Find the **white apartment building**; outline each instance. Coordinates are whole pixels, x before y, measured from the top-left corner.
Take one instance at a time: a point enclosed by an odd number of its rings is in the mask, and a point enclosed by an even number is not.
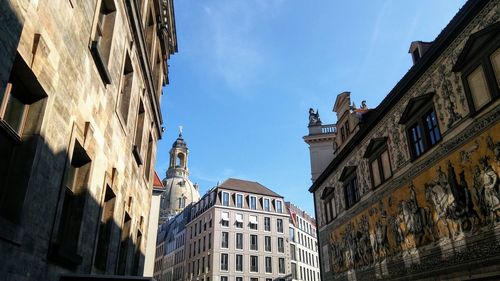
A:
[[[289,234],[290,252],[291,268],[292,280],[311,281],[320,281],[320,271],[315,219],[310,216],[305,212],[290,202],[286,202],[285,204],[290,214]]]

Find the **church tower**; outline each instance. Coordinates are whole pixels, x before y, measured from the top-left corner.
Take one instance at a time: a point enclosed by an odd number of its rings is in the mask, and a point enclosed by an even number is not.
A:
[[[160,223],[162,223],[180,212],[188,205],[193,202],[197,202],[200,198],[198,186],[192,183],[189,178],[188,159],[189,150],[185,141],[183,138],[181,129],[178,137],[173,144],[170,153],[169,167],[166,173],[166,178],[162,180],[165,187],[165,191],[162,195],[160,211]]]

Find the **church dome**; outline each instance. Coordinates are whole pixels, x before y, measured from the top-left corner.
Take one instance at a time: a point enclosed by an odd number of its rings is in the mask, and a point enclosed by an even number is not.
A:
[[[174,142],[170,151],[170,163],[166,175],[162,182],[165,188],[165,190],[161,196],[160,217],[160,221],[164,221],[174,216],[183,210],[188,205],[199,200],[200,196],[198,186],[192,183],[189,178],[188,161],[188,155],[189,151],[186,143],[183,138],[181,131],[178,137]]]
[[[188,205],[193,202],[197,202],[200,198],[198,187],[193,184],[188,178],[180,177],[174,177],[172,178],[166,178],[162,181],[165,187],[165,191],[162,197],[164,197],[164,205],[162,209],[166,210],[168,214],[176,214],[180,212]]]

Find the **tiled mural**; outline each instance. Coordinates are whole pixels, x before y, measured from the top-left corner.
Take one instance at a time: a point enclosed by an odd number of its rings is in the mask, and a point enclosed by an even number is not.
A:
[[[346,223],[330,233],[330,263],[336,273],[376,263],[392,256],[403,256],[420,247],[427,245],[437,246],[459,240],[468,235],[474,235],[483,231],[500,225],[500,124],[497,124],[453,153],[438,162],[431,168],[416,177],[406,185],[402,186]]]

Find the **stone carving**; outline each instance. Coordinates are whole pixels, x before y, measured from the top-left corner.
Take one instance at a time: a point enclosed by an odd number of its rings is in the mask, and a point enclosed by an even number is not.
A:
[[[320,119],[319,113],[317,109],[315,112],[313,108],[310,108],[309,111],[309,126],[314,126],[321,125],[322,123]]]

